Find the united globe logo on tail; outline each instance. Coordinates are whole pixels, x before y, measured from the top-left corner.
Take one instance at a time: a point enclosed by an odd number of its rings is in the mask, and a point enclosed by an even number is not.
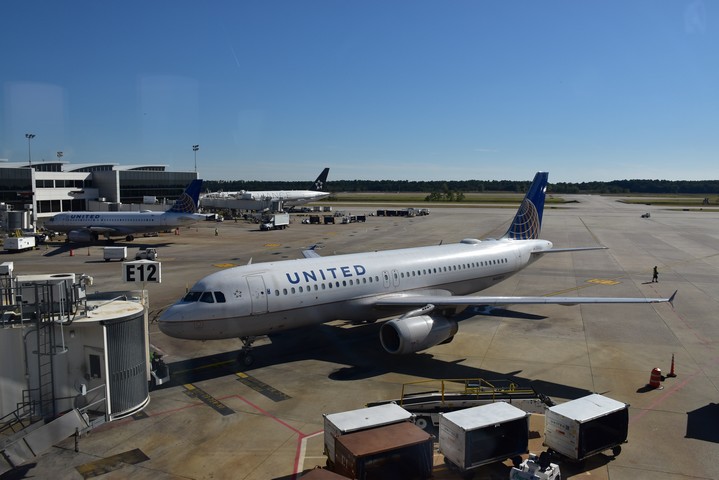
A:
[[[541,232],[542,216],[544,206],[546,190],[548,182],[548,172],[538,172],[535,176],[533,181],[518,210],[509,228],[503,237],[519,240],[538,239]]]

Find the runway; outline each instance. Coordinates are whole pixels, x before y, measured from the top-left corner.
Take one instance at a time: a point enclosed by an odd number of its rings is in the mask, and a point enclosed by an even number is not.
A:
[[[429,217],[367,217],[367,223],[311,225],[294,221],[288,230],[260,232],[256,225],[230,221],[204,224],[127,244],[132,255],[139,246],[157,246],[162,267],[162,284],[148,284],[150,304],[150,342],[170,366],[172,382],[151,392],[152,401],[141,415],[102,426],[79,440],[78,453],[71,438],[42,455],[27,470],[27,477],[80,479],[84,478],[185,479],[231,478],[253,480],[300,478],[301,472],[326,462],[322,452],[322,415],[364,407],[365,403],[398,397],[403,383],[425,379],[469,378],[508,379],[533,388],[559,402],[596,392],[631,405],[629,440],[618,457],[596,455],[580,466],[561,466],[566,478],[657,479],[716,478],[715,458],[719,458],[719,322],[719,212],[676,210],[618,203],[613,196],[564,196],[577,202],[545,207],[541,238],[553,241],[555,248],[604,245],[609,249],[547,255],[517,275],[482,293],[494,295],[668,296],[679,290],[674,305],[518,306],[484,315],[469,315],[453,341],[410,356],[393,356],[383,351],[378,338],[379,324],[353,325],[341,321],[281,334],[255,342],[255,363],[247,368],[235,362],[240,340],[197,342],[168,338],[151,321],[202,276],[228,266],[301,257],[301,249],[316,243],[322,255],[427,245],[502,235],[513,215],[513,209],[470,206],[432,207]],[[0,261],[14,261],[16,274],[75,272],[94,276],[93,290],[110,291],[137,288],[123,283],[119,262],[103,262],[101,246],[69,248],[55,244],[32,252],[0,255]],[[646,389],[652,367],[668,373],[674,355],[677,377],[664,380],[662,390]],[[475,478],[508,478],[508,469],[479,470]],[[380,207],[355,205],[334,207],[355,214],[369,213]],[[457,478],[439,468],[434,478]],[[652,268],[658,266],[659,282],[651,283]]]

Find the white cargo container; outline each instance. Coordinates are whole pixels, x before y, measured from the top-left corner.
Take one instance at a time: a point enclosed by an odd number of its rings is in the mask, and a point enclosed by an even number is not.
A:
[[[115,260],[119,260],[124,261],[127,257],[127,247],[121,246],[123,247],[103,247],[103,257],[105,261]]]
[[[511,458],[518,465],[521,461],[520,455],[528,452],[529,422],[530,414],[505,402],[498,402],[446,413],[440,413],[439,426],[439,449],[445,458],[445,462],[450,469],[456,469],[464,472],[488,464],[505,460]]]
[[[621,452],[620,444],[625,443],[628,435],[628,409],[629,405],[598,394],[594,394],[551,407],[547,408],[545,415],[545,422],[544,443],[549,449],[573,460],[579,461],[608,449],[612,449],[615,456]]]
[[[5,237],[3,245],[4,245],[4,249],[13,252],[17,252],[32,249],[36,246],[35,236],[29,237],[31,236],[26,237],[20,236],[22,237]]]
[[[350,411],[323,415],[324,419],[324,446],[325,452],[328,457],[328,465],[334,464],[335,458],[335,439],[340,436],[346,434],[397,423],[411,421],[415,416],[397,404],[384,404]]]

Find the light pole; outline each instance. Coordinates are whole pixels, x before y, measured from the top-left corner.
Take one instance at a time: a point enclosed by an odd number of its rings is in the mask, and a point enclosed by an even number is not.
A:
[[[197,173],[197,164],[196,159],[197,153],[196,153],[199,149],[199,145],[195,144],[197,145],[193,145],[192,148],[194,153],[194,157],[195,173]]]
[[[62,151],[58,151],[57,154],[58,161],[61,161],[59,160],[63,157],[63,153]]]
[[[37,135],[30,133],[26,133],[25,136],[28,140],[28,152],[29,166],[31,166],[31,156],[30,141]]]

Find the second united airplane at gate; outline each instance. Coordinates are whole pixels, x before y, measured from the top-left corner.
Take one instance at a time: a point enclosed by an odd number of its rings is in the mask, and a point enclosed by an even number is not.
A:
[[[554,249],[551,242],[539,239],[548,178],[548,172],[538,172],[506,233],[498,240],[465,239],[456,244],[441,245],[321,257],[313,250],[305,250],[303,259],[245,265],[210,274],[197,282],[183,298],[165,311],[159,319],[159,330],[172,337],[203,340],[239,337],[243,340],[242,358],[246,365],[252,363],[251,346],[256,336],[341,319],[357,322],[369,322],[392,316],[380,329],[380,340],[385,350],[396,355],[421,351],[451,340],[458,330],[457,314],[469,306],[487,306],[525,304],[645,303],[672,302],[675,294],[668,298],[501,296],[485,296],[469,295],[503,281],[547,253],[596,249],[601,247]]]

